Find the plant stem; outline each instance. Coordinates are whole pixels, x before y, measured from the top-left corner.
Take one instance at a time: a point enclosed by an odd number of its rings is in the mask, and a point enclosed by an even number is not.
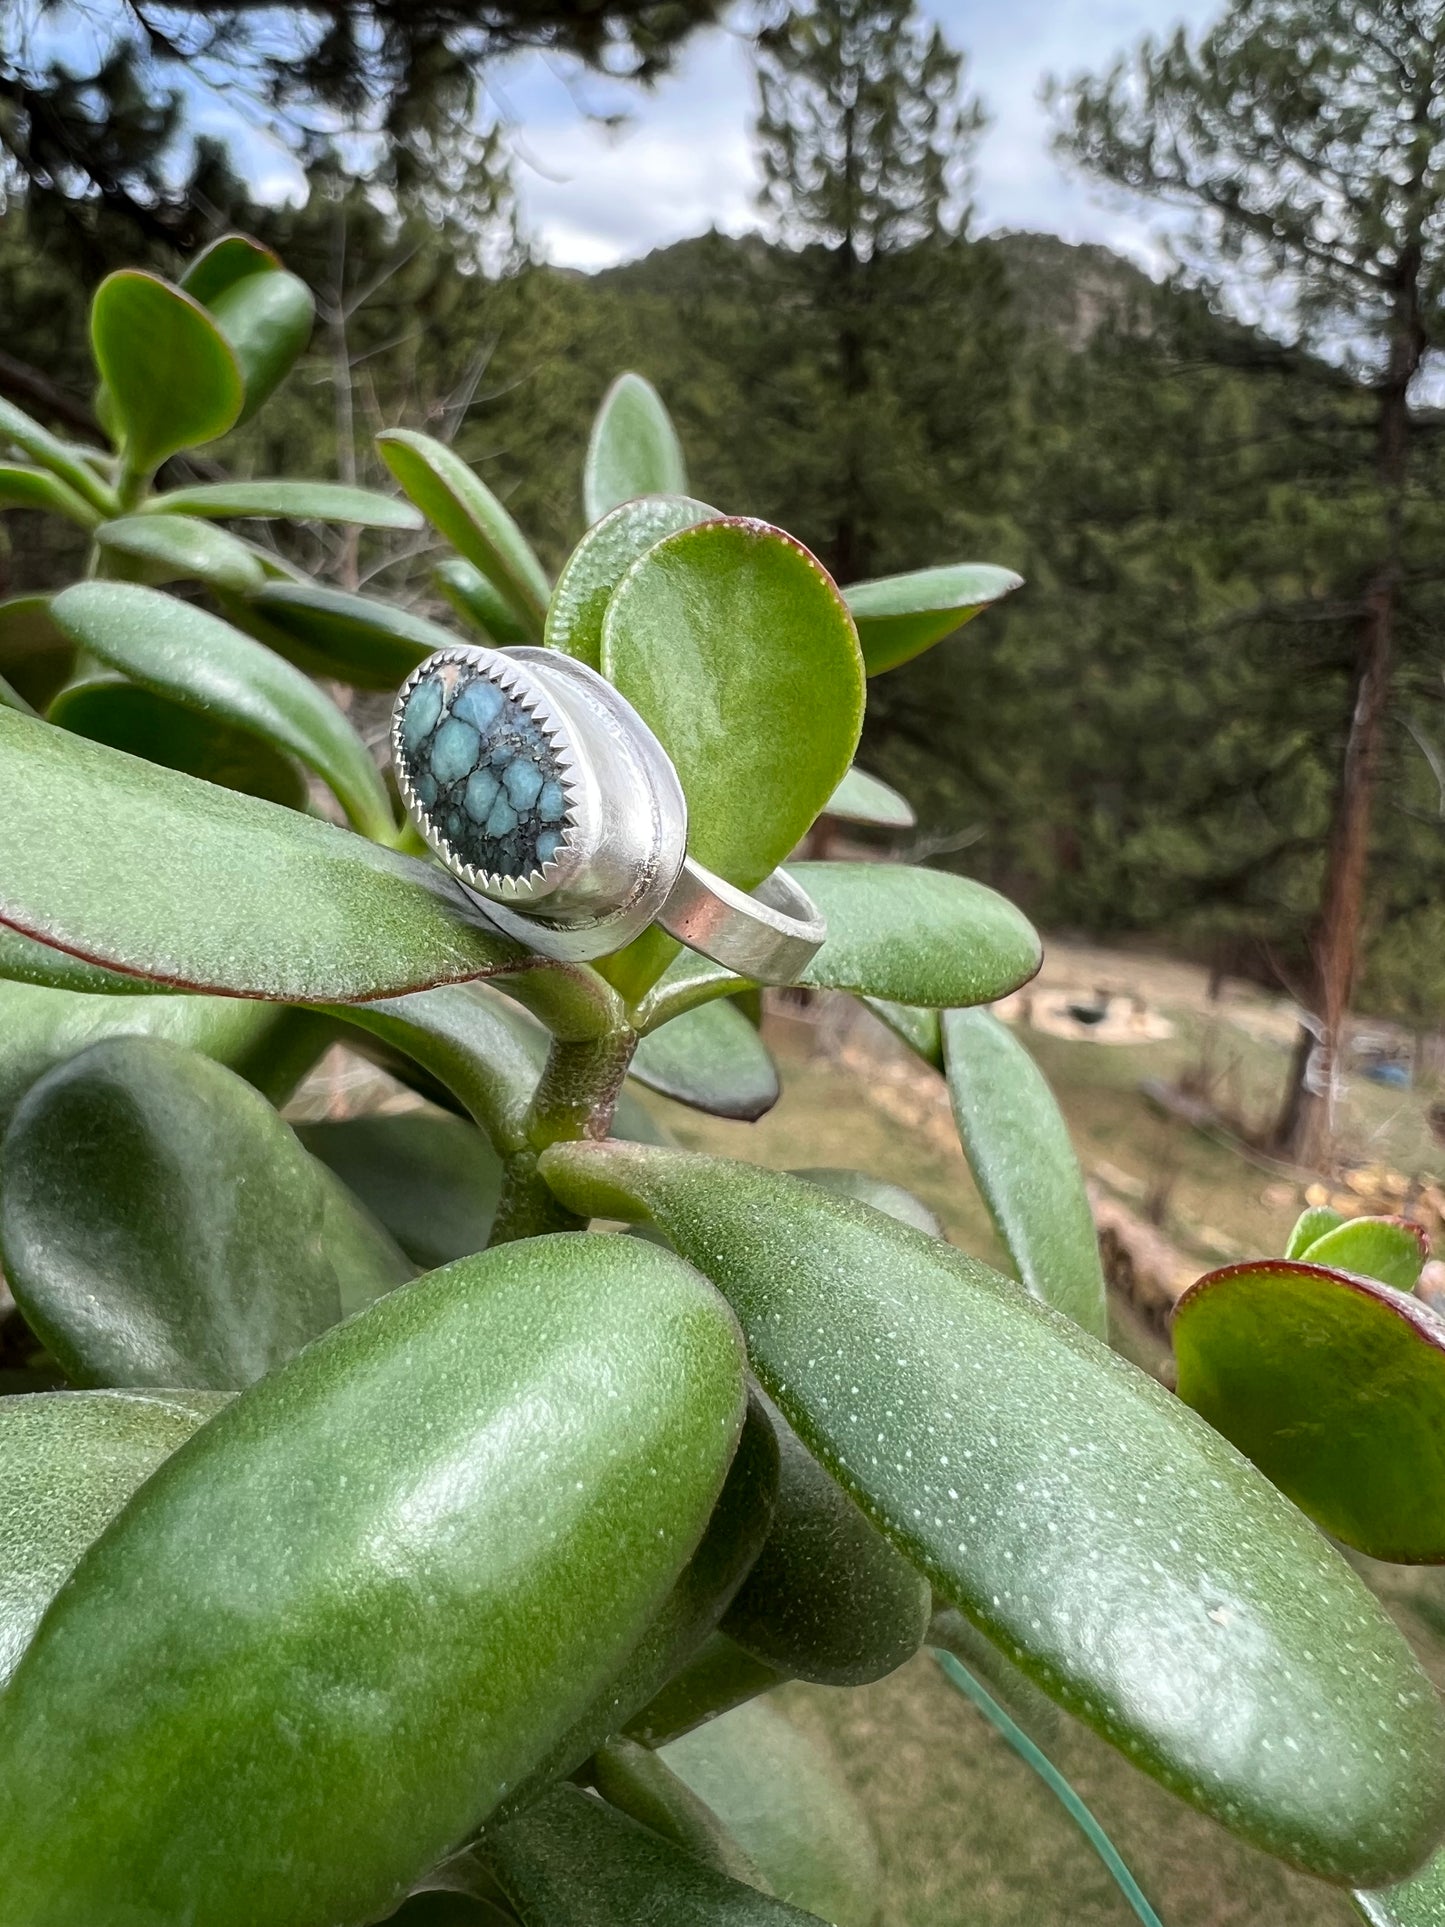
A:
[[[563,1208],[537,1173],[537,1159],[542,1151],[559,1141],[606,1137],[610,1128],[614,1108],[638,1040],[630,1026],[617,1025],[593,1037],[571,1040],[554,1037],[544,1069],[524,1122],[525,1146],[507,1159],[503,1185],[490,1240],[494,1245],[551,1232],[584,1228],[586,1220]]]

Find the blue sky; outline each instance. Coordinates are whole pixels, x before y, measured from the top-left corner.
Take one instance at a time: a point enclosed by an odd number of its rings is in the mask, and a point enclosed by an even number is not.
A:
[[[756,164],[749,132],[755,101],[746,39],[717,30],[690,41],[673,75],[649,92],[613,84],[536,55],[501,65],[491,80],[495,106],[511,127],[524,226],[538,252],[557,262],[588,269],[609,265],[716,225],[733,233],[758,225]],[[1051,155],[1049,119],[1038,98],[1043,77],[1101,69],[1144,34],[1206,24],[1220,12],[1219,0],[986,0],[937,0],[929,10],[969,58],[970,79],[993,115],[975,169],[979,226],[1044,229],[1070,240],[1100,240],[1150,267],[1163,259],[1161,215],[1112,202],[1097,189],[1069,175]],[[280,189],[288,172],[278,152],[251,154]],[[588,114],[626,113],[624,128],[613,132],[588,119]]]

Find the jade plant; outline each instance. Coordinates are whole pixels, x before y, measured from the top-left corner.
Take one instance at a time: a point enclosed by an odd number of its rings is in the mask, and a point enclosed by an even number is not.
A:
[[[904,806],[853,767],[868,676],[905,662],[1018,585],[1006,571],[963,565],[839,589],[792,537],[689,497],[679,441],[653,389],[624,375],[601,404],[583,476],[586,531],[554,583],[502,503],[452,449],[404,428],[379,437],[396,495],[266,479],[157,487],[169,457],[213,442],[262,403],[306,344],[307,290],[255,243],[227,236],[174,284],[126,272],[97,290],[91,323],[110,450],[75,447],[6,406],[2,499],[67,515],[93,537],[86,580],[0,608],[0,1253],[15,1308],[0,1328],[0,1927],[359,1927],[389,1921],[566,1927],[876,1921],[878,1868],[849,1797],[765,1696],[784,1680],[857,1687],[932,1645],[989,1706],[977,1675],[1051,1697],[1177,1795],[1298,1869],[1357,1891],[1368,1918],[1403,1921],[1445,1825],[1445,1721],[1399,1631],[1326,1535],[1350,1540],[1366,1474],[1264,1449],[1186,1341],[1222,1283],[1180,1314],[1186,1403],[1112,1352],[1090,1209],[1057,1107],[1022,1043],[987,1009],[1038,969],[1039,940],[1017,909],[965,877],[885,861],[790,864],[828,923],[800,984],[863,999],[948,1081],[963,1144],[1016,1275],[957,1250],[919,1201],[866,1171],[769,1168],[681,1149],[638,1088],[732,1119],[756,1119],[778,1095],[751,984],[652,929],[592,963],[539,955],[429,858],[351,717],[315,680],[383,690],[459,638],[555,650],[604,676],[650,724],[682,779],[691,852],[739,890],[755,889],[829,810],[897,822]],[[434,530],[441,620],[311,579],[254,538],[253,517]],[[336,1039],[378,1059],[429,1104],[291,1128],[279,1109]],[[1289,1280],[1369,1269],[1318,1226]],[[1440,1546],[1386,1535],[1392,1557],[1439,1557]]]

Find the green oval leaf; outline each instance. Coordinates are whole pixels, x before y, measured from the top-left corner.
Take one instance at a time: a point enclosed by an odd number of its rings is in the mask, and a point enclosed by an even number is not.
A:
[[[1304,1262],[1359,1274],[1408,1293],[1414,1290],[1429,1254],[1429,1240],[1420,1224],[1401,1218],[1369,1217],[1347,1221],[1325,1231],[1298,1255]]]
[[[239,420],[248,420],[279,385],[310,341],[316,307],[309,287],[272,258],[251,273],[234,275],[224,287],[212,286],[209,297],[200,297],[234,352],[244,381],[245,401]],[[208,282],[219,281],[219,275],[207,277]]]
[[[94,528],[101,518],[98,511],[62,480],[46,469],[17,463],[0,463],[0,510],[17,508],[58,514],[87,528]]]
[[[965,1153],[998,1232],[1026,1289],[1102,1340],[1107,1339],[1108,1319],[1105,1282],[1092,1212],[1068,1131],[1050,1087],[1025,1045],[988,1010],[946,1010],[941,1019],[945,1067],[952,1106]]]
[[[611,597],[632,564],[663,538],[719,516],[716,510],[683,495],[648,495],[624,502],[590,527],[564,566],[548,605],[544,643],[586,663],[593,669],[601,671],[603,622]]]
[[[555,1788],[534,1807],[486,1840],[487,1857],[529,1927],[635,1927],[649,1917],[670,1927],[816,1927],[816,1918],[724,1875],[597,1798],[570,1785]]]
[[[1342,1214],[1330,1207],[1308,1207],[1297,1221],[1291,1233],[1284,1255],[1291,1259],[1302,1258],[1305,1251],[1328,1231],[1346,1222]]]
[[[381,1115],[297,1125],[296,1133],[305,1149],[334,1173],[416,1265],[429,1270],[485,1249],[501,1188],[502,1164],[482,1133],[461,1119],[426,1110],[391,1116]]]
[[[337,707],[300,672],[220,619],[181,600],[135,584],[84,581],[64,590],[51,603],[52,618],[77,646],[144,686],[208,715],[217,715],[295,756],[330,786],[358,829],[381,842],[395,839],[395,821],[387,791],[364,743]]]
[[[866,1172],[838,1167],[795,1167],[790,1174],[819,1185],[824,1189],[869,1205],[930,1236],[944,1237],[944,1229],[938,1217],[926,1204],[904,1188]]]
[[[672,421],[656,389],[642,376],[628,371],[616,378],[608,390],[594,420],[585,461],[583,485],[584,506],[588,524],[594,524],[619,505],[637,497],[663,495],[686,496],[688,485],[685,458]]]
[[[1179,1299],[1173,1329],[1181,1397],[1245,1453],[1299,1506],[1335,1536],[1383,1560],[1412,1563],[1445,1562],[1445,1321],[1420,1302],[1371,1279],[1286,1260],[1266,1260],[1223,1268],[1200,1279]]]
[[[377,449],[407,496],[461,555],[491,581],[526,627],[528,640],[540,640],[550,589],[547,577],[521,530],[496,496],[451,448],[417,432],[395,429],[377,436]]]
[[[879,828],[907,829],[916,825],[916,816],[911,806],[901,795],[879,779],[853,767],[848,770],[826,805],[823,814],[841,820]]]
[[[245,397],[241,370],[231,345],[198,301],[157,276],[127,268],[107,276],[95,293],[89,323],[93,354],[108,395],[110,414],[117,427],[126,464],[137,474],[149,475],[172,454],[210,442],[227,432],[239,418]]]
[[[919,1650],[930,1622],[931,1594],[928,1583],[875,1529],[838,1484],[811,1455],[774,1406],[764,1403],[776,1431],[780,1465],[777,1499],[767,1540],[752,1570],[721,1623],[721,1630],[744,1650],[787,1676],[833,1685],[859,1685],[891,1674]]]
[[[7,976],[0,984],[0,1130],[4,1127],[23,1095],[48,1071],[105,1038],[138,1035],[163,1038],[225,1064],[276,1101],[283,1102],[308,1063],[295,1063],[290,1045],[309,1033],[317,1056],[324,1047],[316,1021],[307,1014],[232,998],[144,994],[146,987],[130,979],[130,989],[142,994],[104,994],[110,983],[124,983],[36,944],[29,949],[73,966],[60,972],[61,984],[17,980],[38,974],[38,965],[14,949],[27,941],[7,931],[0,933],[0,962]]]
[[[55,625],[50,614],[50,596],[32,594],[0,602],[0,670],[16,691],[37,710],[43,711],[71,674],[75,648]]]
[[[43,1076],[17,1108],[0,1148],[0,1251],[17,1305],[72,1382],[85,1385],[235,1389],[263,1376],[340,1319],[413,1275],[411,1266],[332,1174],[310,1157],[270,1105],[241,1078],[208,1059],[156,1038],[127,1036],[99,1043]]]
[[[114,491],[77,451],[5,398],[0,397],[0,446],[14,448],[55,475],[103,514],[114,513],[117,505]]]
[[[660,1753],[624,1736],[601,1748],[591,1763],[590,1778],[598,1793],[612,1806],[723,1875],[766,1893],[771,1888],[740,1844],[734,1840],[711,1809],[664,1762]]]
[[[32,715],[36,713],[32,707],[18,691],[0,676],[0,704],[17,710],[23,713]]]
[[[1357,1911],[1373,1927],[1445,1927],[1445,1852],[1439,1852],[1414,1879],[1381,1891],[1355,1893],[1353,1897]]]
[[[722,1632],[715,1630],[657,1694],[627,1725],[627,1735],[653,1747],[661,1746],[726,1711],[786,1684],[788,1675],[749,1654]]]
[[[528,623],[519,618],[491,581],[471,564],[455,557],[439,563],[432,573],[438,588],[453,608],[494,647],[505,647],[530,642],[534,632]]]
[[[211,1927],[376,1919],[482,1819],[625,1658],[692,1552],[723,1481],[743,1413],[737,1328],[715,1294],[670,1254],[632,1239],[569,1236],[528,1240],[461,1262],[384,1298],[237,1398],[161,1468],[86,1555],[47,1613],[8,1686],[0,1746],[0,1836],[6,1840],[6,1905],[16,1920],[202,1919]]]
[[[438,624],[378,600],[320,586],[274,583],[257,590],[249,604],[282,637],[303,646],[302,666],[364,688],[395,689],[426,656],[441,648],[455,646],[460,638]]]
[[[231,232],[218,237],[204,246],[190,261],[180,279],[179,286],[203,306],[209,308],[215,300],[248,276],[280,269],[280,258],[270,249],[253,237],[240,232]]]
[[[0,710],[0,820],[8,825],[0,870],[0,922],[87,960],[174,987],[307,1003],[351,1002],[534,966],[528,952],[494,931],[436,869],[333,826],[148,764],[8,710]],[[93,839],[77,835],[77,825],[104,826]]]
[[[850,585],[843,593],[856,622],[868,675],[875,675],[909,661],[950,634],[986,608],[1022,586],[1022,578],[1008,570],[989,565],[960,563]]]
[[[742,1012],[729,1002],[718,1001],[687,1012],[641,1039],[630,1068],[631,1075],[647,1088],[709,1114],[752,1122],[772,1108],[780,1094],[777,1070],[764,1043]]]
[[[779,1898],[840,1927],[876,1927],[883,1898],[877,1852],[869,1822],[831,1763],[774,1707],[759,1699],[735,1709],[665,1747],[659,1757],[708,1807],[755,1864]]]
[[[267,518],[332,522],[386,530],[416,530],[422,521],[408,503],[374,491],[345,485],[280,479],[194,484],[152,497],[144,506],[143,513],[183,514],[205,518]]]
[[[309,808],[308,779],[299,764],[264,738],[112,673],[71,684],[50,705],[48,720],[83,737],[171,769],[299,811]]]
[[[225,530],[197,518],[172,513],[162,516],[136,514],[109,521],[96,530],[96,541],[109,557],[122,557],[145,568],[145,580],[156,583],[180,579],[195,579],[240,593],[259,588],[268,580],[259,558],[247,544]]]
[[[204,1393],[62,1392],[0,1398],[0,1460],[7,1470],[0,1492],[0,1686],[9,1678],[50,1602],[81,1556],[145,1479],[223,1403],[224,1398]]]
[[[725,1160],[615,1144],[553,1146],[540,1161],[546,1179],[567,1208],[614,1217],[649,1216],[728,1296],[747,1334],[752,1365],[806,1445],[930,1582],[1053,1695],[1164,1784],[1250,1841],[1329,1880],[1374,1885],[1414,1870],[1445,1826],[1445,1726],[1437,1698],[1387,1615],[1317,1532],[1239,1455],[1155,1382],[989,1268],[880,1214],[787,1177]]]
[[[877,1018],[926,1063],[935,1069],[942,1069],[943,1059],[940,1015],[937,1010],[917,1007],[866,996],[861,1001]]]
[[[750,889],[781,863],[815,819],[851,763],[862,720],[863,677],[853,626],[837,590],[819,563],[794,539],[758,521],[721,520],[699,524],[655,544],[629,569],[607,607],[602,642],[602,671],[652,726],[678,767],[689,809],[689,848],[698,861],[734,883]]]

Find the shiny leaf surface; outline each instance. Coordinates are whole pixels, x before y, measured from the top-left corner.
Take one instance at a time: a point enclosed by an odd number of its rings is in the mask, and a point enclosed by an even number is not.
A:
[[[1284,1255],[1291,1259],[1301,1258],[1306,1250],[1327,1232],[1346,1222],[1343,1214],[1327,1206],[1307,1208],[1298,1219],[1291,1233]]]
[[[195,299],[155,275],[127,268],[108,275],[96,291],[90,314],[91,345],[120,435],[125,461],[134,472],[149,476],[169,455],[210,442],[227,432],[240,417],[245,389],[237,356],[213,319]]]
[[[367,1116],[297,1125],[297,1135],[308,1152],[331,1170],[365,1206],[405,1254],[421,1268],[431,1269],[485,1249],[501,1186],[502,1164],[481,1132],[461,1119],[428,1111],[417,1111],[395,1116]]]
[[[1416,1877],[1397,1886],[1374,1892],[1356,1892],[1354,1899],[1357,1910],[1370,1927],[1445,1927],[1445,1850],[1436,1855]]]
[[[239,232],[232,232],[218,237],[200,250],[188,263],[179,283],[184,291],[206,308],[248,276],[280,269],[282,263],[276,254],[253,237]]]
[[[8,710],[0,710],[0,815],[8,829],[0,864],[0,921],[86,959],[172,986],[316,1004],[374,998],[527,966],[521,947],[489,929],[435,868],[327,824],[151,766]],[[78,822],[105,827],[93,840],[75,837]]]
[[[572,1786],[561,1786],[487,1841],[487,1854],[526,1927],[635,1927],[650,1918],[671,1927],[811,1927],[818,1918],[732,1880],[598,1799]]]
[[[777,1498],[766,1544],[721,1624],[723,1632],[746,1651],[788,1676],[831,1685],[858,1685],[886,1676],[918,1652],[929,1623],[932,1596],[927,1581],[884,1539],[844,1491],[809,1452],[769,1400],[763,1405],[776,1430],[780,1467]]]
[[[340,523],[387,530],[416,530],[422,520],[407,502],[373,491],[347,485],[280,479],[232,481],[184,486],[149,499],[144,513],[177,513],[206,518],[279,518]]]
[[[53,473],[102,513],[114,513],[116,505],[114,492],[95,470],[78,452],[7,399],[0,397],[0,446],[13,448]]]
[[[1376,1280],[1404,1292],[1413,1292],[1429,1254],[1429,1242],[1423,1228],[1413,1221],[1397,1218],[1374,1217],[1351,1220],[1327,1231],[1298,1254],[1303,1262],[1355,1273]]]
[[[372,1921],[397,1906],[413,1882],[480,1822],[626,1656],[691,1553],[722,1483],[744,1407],[737,1329],[716,1296],[671,1255],[627,1238],[558,1237],[526,1241],[458,1263],[388,1296],[240,1395],[167,1463],[88,1553],[46,1616],[10,1682],[0,1740],[0,1831],[8,1846],[0,1919],[33,1927],[94,1927],[94,1922],[204,1920],[208,1927],[295,1927],[296,1922]],[[277,1746],[280,1731],[304,1735],[304,1746]]]
[[[364,743],[336,705],[299,671],[227,623],[179,599],[139,585],[96,581],[75,584],[53,599],[51,611],[56,624],[81,649],[157,693],[248,730],[294,756],[330,786],[361,833],[386,842],[395,836],[395,821],[385,787]]]
[[[1412,1563],[1445,1561],[1445,1320],[1424,1304],[1371,1279],[1287,1260],[1268,1260],[1226,1267],[1201,1278],[1179,1301],[1173,1327],[1180,1396],[1245,1453],[1299,1506],[1335,1536],[1379,1559]]]
[[[203,1393],[59,1392],[0,1398],[0,1462],[6,1469],[0,1492],[0,1686],[9,1678],[51,1599],[84,1552],[146,1478],[224,1402],[224,1397]]]
[[[667,409],[653,385],[640,375],[630,372],[620,375],[607,391],[593,423],[585,460],[583,490],[585,512],[589,524],[595,524],[617,506],[637,497],[661,495],[684,496],[688,490],[685,457]]]
[[[307,653],[302,665],[365,688],[392,689],[399,685],[416,665],[435,650],[457,644],[459,637],[441,626],[376,599],[319,586],[278,583],[263,588],[251,598],[251,606],[275,629],[302,646]]]
[[[544,637],[545,643],[601,671],[603,622],[611,597],[632,563],[664,537],[717,517],[718,511],[683,495],[648,495],[636,500],[626,500],[587,530],[560,574],[548,608]]]
[[[60,515],[87,528],[93,528],[100,518],[96,509],[59,478],[44,468],[15,463],[0,463],[0,510],[16,508]]]
[[[209,295],[197,296],[213,317],[234,352],[243,377],[245,398],[239,421],[248,420],[279,385],[309,343],[315,316],[315,304],[309,288],[299,277],[284,270],[274,256],[257,264],[251,273],[235,273],[222,286],[219,270],[204,276]],[[195,294],[195,280],[189,276],[181,284]],[[239,267],[233,250],[231,260]]]
[[[496,496],[450,448],[422,434],[396,428],[377,436],[377,449],[407,496],[458,552],[492,582],[525,625],[530,640],[540,639],[550,588],[547,577],[521,530]]]
[[[533,631],[528,622],[521,619],[491,581],[471,564],[451,557],[436,567],[432,574],[439,590],[468,625],[480,631],[483,638],[492,646],[505,647],[532,641]]]
[[[239,1076],[204,1057],[150,1036],[106,1040],[48,1072],[21,1101],[0,1144],[0,1248],[13,1293],[28,1322],[75,1384],[233,1390],[260,1378],[341,1319],[413,1275],[413,1268],[340,1182],[307,1153],[271,1106]]]
[[[78,735],[158,765],[298,811],[307,810],[310,800],[306,775],[300,764],[265,738],[115,674],[107,673],[68,685],[49,705],[49,721]]]
[[[905,829],[916,825],[916,817],[911,805],[901,795],[879,779],[853,767],[846,773],[826,805],[823,814],[845,821],[881,828]]]
[[[1022,578],[1010,571],[989,565],[962,564],[939,567],[850,585],[844,593],[855,620],[869,676],[907,662],[1022,585]]]
[[[647,1088],[713,1115],[752,1122],[769,1111],[781,1095],[777,1070],[765,1045],[745,1016],[730,1002],[717,1001],[686,1013],[642,1039],[631,1064],[631,1075]]]
[[[968,1161],[1001,1238],[1026,1289],[1102,1340],[1107,1337],[1108,1321],[1105,1284],[1091,1208],[1066,1125],[1046,1080],[1022,1042],[988,1010],[945,1010],[941,1020],[946,1073],[955,1119]]]
[[[739,1707],[670,1744],[659,1756],[710,1809],[757,1866],[779,1898],[840,1927],[875,1927],[882,1902],[880,1869],[869,1823],[831,1763],[774,1707],[760,1699]]]
[[[863,671],[853,626],[836,588],[815,558],[784,533],[755,521],[721,520],[697,524],[654,545],[630,567],[607,607],[602,642],[602,671],[640,712],[669,750],[689,802],[689,849],[699,862],[740,886],[752,888],[786,857],[826,803],[851,762],[862,720]]]
[[[106,522],[96,531],[96,541],[108,557],[141,566],[144,580],[154,583],[193,578],[240,593],[261,587],[267,578],[261,563],[249,546],[227,531],[201,519],[178,514],[161,516],[136,514]]]
[[[648,1217],[725,1292],[745,1328],[753,1368],[804,1442],[900,1550],[1041,1685],[1163,1783],[1249,1840],[1316,1874],[1348,1884],[1378,1883],[1414,1871],[1445,1826],[1445,1726],[1435,1695],[1391,1621],[1336,1553],[1250,1465],[1157,1384],[985,1266],[878,1213],[787,1177],[728,1161],[615,1144],[553,1146],[540,1167],[565,1206],[597,1215]]]

